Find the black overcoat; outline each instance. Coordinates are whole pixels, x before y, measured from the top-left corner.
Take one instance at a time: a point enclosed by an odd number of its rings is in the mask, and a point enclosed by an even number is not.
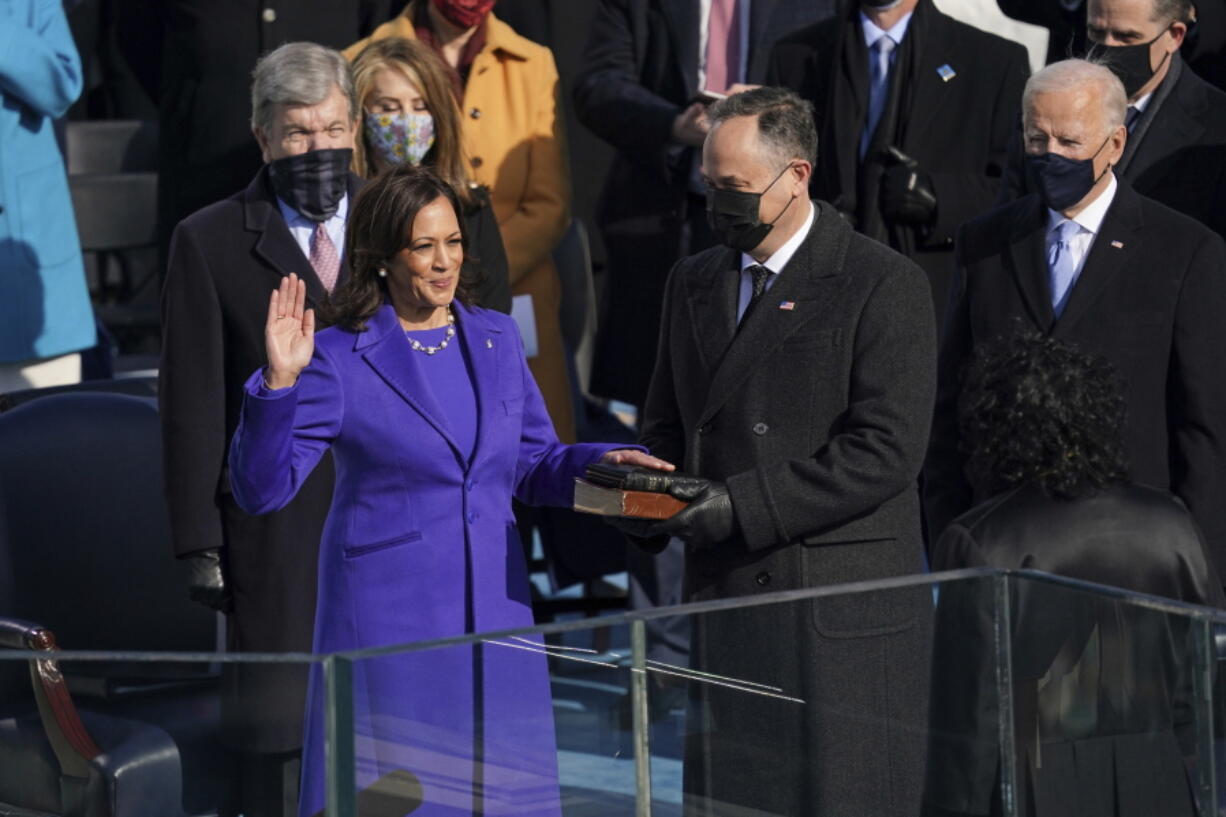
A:
[[[618,150],[599,199],[598,218],[608,257],[608,275],[598,329],[592,392],[640,405],[645,396],[655,355],[661,305],[667,272],[679,258],[706,248],[686,235],[683,227],[691,216],[688,184],[696,150],[671,142],[672,123],[695,96],[697,87],[700,12],[698,0],[601,0],[591,26],[587,48],[574,91],[575,110],[580,122]],[[750,83],[762,83],[771,45],[784,33],[833,13],[835,0],[756,0],[751,4],[746,75]]]
[[[986,212],[996,202],[1029,68],[1027,54],[1022,45],[964,24],[940,12],[930,0],[920,0],[905,36],[917,50],[912,81],[900,96],[896,145],[930,175],[938,203],[936,221],[925,230],[892,230],[891,245],[914,259],[928,272],[939,316],[953,268],[952,248],[956,229],[965,221]],[[787,86],[814,104],[819,136],[819,152],[812,193],[854,214],[859,146],[867,110],[868,67],[857,3],[851,3],[846,14],[811,25],[780,40],[773,50],[767,74],[767,84]],[[848,65],[841,40],[846,37],[860,38],[858,51],[865,58]],[[902,54],[891,73],[898,76]],[[835,103],[842,98],[849,102],[845,107]]]
[[[956,408],[961,368],[975,346],[1021,328],[1047,334],[1111,361],[1124,383],[1128,419],[1125,437],[1133,481],[1171,491],[1185,502],[1204,534],[1220,574],[1226,563],[1226,383],[1220,372],[1226,356],[1226,244],[1218,235],[1187,217],[1136,193],[1127,183],[1121,182],[1059,320],[1053,316],[1045,242],[1049,211],[1031,194],[966,225],[958,236],[958,267],[942,339],[939,388],[930,455],[925,468],[925,502],[930,535],[933,541],[954,517],[988,497],[965,479],[958,438]]]
[[[921,570],[921,533],[916,481],[927,440],[935,385],[936,333],[927,281],[916,265],[882,245],[856,234],[825,202],[814,202],[819,212],[810,233],[755,311],[735,328],[740,254],[718,247],[680,261],[669,277],[659,351],[645,412],[642,442],[659,456],[728,485],[741,534],[723,546],[687,554],[687,598],[696,602],[908,574]],[[720,802],[780,815],[871,815],[912,813],[917,810],[922,764],[930,594],[922,588],[712,614],[694,621],[693,661],[700,670],[778,688],[803,703],[695,683],[685,763],[686,798],[699,814],[718,814]]]
[[[1009,583],[1014,716],[1019,780],[1019,813],[1050,817],[1144,817],[1197,814],[1183,759],[1194,733],[1192,707],[1194,648],[1189,618],[1042,581],[1023,579]],[[1194,604],[1221,606],[1225,598],[1199,531],[1184,506],[1164,491],[1120,483],[1076,500],[1054,499],[1033,483],[991,498],[959,517],[933,546],[934,570],[982,567],[1037,570]],[[925,814],[934,817],[1000,813],[993,795],[999,778],[998,703],[995,688],[993,581],[954,581],[941,587],[937,617]]]
[[[225,461],[230,439],[238,422],[245,379],[266,363],[264,334],[269,294],[292,271],[307,281],[308,306],[317,307],[326,292],[282,218],[264,168],[259,171],[245,190],[193,214],[176,228],[162,302],[163,340],[159,393],[163,433],[167,495],[175,553],[180,556],[205,549],[224,548],[226,574],[234,595],[234,613],[228,617],[230,650],[310,652],[313,632],[318,546],[332,494],[333,472],[330,458],[314,471],[293,502],[280,512],[257,517],[244,514],[233,501]],[[307,668],[228,665],[226,718],[230,740],[248,751],[288,751],[300,745]],[[350,194],[355,194],[362,181],[350,175]]]

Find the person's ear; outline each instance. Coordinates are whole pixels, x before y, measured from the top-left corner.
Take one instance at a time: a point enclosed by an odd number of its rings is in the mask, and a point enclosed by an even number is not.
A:
[[[793,195],[800,196],[806,196],[808,191],[813,169],[812,164],[805,160],[795,160],[789,171],[794,186]]]
[[[1188,24],[1182,21],[1177,21],[1170,24],[1169,31],[1176,50],[1180,48],[1186,38],[1188,31]]]
[[[1126,126],[1120,124],[1112,136],[1112,147],[1113,151],[1121,156],[1125,147],[1128,136],[1128,132]]]

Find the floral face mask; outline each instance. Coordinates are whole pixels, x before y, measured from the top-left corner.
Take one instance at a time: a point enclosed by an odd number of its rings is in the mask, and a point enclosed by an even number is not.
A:
[[[365,118],[365,129],[368,143],[383,161],[389,164],[407,163],[418,165],[433,145],[435,137],[433,116],[426,111],[409,111],[398,113],[368,113]]]

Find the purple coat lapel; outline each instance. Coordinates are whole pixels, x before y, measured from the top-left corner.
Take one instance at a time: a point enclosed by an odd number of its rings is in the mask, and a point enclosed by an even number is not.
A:
[[[427,382],[420,355],[410,353],[394,308],[385,304],[370,320],[367,331],[357,334],[354,347],[385,382],[430,424],[449,445],[461,468],[467,471],[470,464],[462,455],[444,415]],[[456,302],[457,334],[472,368],[474,389],[478,406],[478,436],[471,458],[474,462],[483,452],[486,431],[491,427],[491,413],[497,405],[495,396],[501,374],[496,363],[498,357],[490,352],[501,340],[502,330],[478,313]]]

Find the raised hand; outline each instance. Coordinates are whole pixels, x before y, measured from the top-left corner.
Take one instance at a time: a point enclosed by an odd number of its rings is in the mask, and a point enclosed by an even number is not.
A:
[[[265,331],[266,354],[268,361],[266,376],[267,385],[274,389],[286,388],[294,384],[299,374],[309,363],[313,353],[315,323],[314,310],[304,308],[306,288],[305,282],[292,273],[283,279],[280,285],[271,295]]]

